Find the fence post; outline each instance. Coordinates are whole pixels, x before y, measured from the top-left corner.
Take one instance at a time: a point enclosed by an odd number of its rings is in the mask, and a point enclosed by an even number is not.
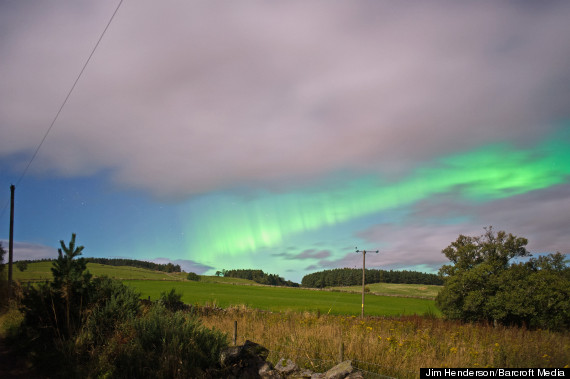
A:
[[[339,363],[344,361],[344,344],[341,339],[339,349]]]
[[[234,346],[237,346],[237,320],[235,320],[234,323],[234,331],[233,338]]]

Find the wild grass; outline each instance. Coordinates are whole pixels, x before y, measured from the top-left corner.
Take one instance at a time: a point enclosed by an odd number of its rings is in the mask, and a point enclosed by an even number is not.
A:
[[[23,319],[23,315],[17,308],[14,304],[0,311],[0,338],[5,338],[17,329],[21,323]]]
[[[344,343],[344,359],[352,359],[358,367],[370,372],[400,378],[417,378],[421,367],[504,367],[523,368],[530,367],[551,368],[570,367],[570,332],[556,333],[544,330],[533,331],[522,328],[493,327],[492,325],[466,324],[435,318],[415,316],[407,316],[396,318],[360,318],[353,316],[334,316],[305,312],[269,313],[242,308],[220,312],[213,312],[201,317],[203,324],[233,335],[234,320],[237,321],[237,341],[240,345],[247,339],[261,344],[271,351],[269,358],[274,364],[281,358],[290,358],[301,366],[322,372],[339,362],[340,344]]]

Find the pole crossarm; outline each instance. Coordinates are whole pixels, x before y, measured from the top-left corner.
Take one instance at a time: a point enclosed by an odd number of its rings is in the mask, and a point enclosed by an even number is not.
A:
[[[358,253],[362,253],[363,259],[362,283],[362,299],[361,314],[361,318],[364,318],[364,309],[365,289],[365,256],[367,252],[373,253],[379,253],[379,250],[374,250],[376,251],[370,250],[360,250],[359,251],[357,247],[355,247],[355,252]]]

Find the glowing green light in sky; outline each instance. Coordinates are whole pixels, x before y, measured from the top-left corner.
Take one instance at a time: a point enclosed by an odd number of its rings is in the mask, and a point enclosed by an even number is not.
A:
[[[300,233],[340,224],[390,209],[409,205],[434,195],[454,191],[470,201],[484,201],[507,197],[549,187],[566,182],[570,176],[570,145],[567,137],[547,140],[531,150],[521,150],[506,144],[495,144],[465,153],[446,156],[413,172],[406,178],[394,183],[384,182],[371,176],[355,180],[340,188],[324,188],[320,191],[281,193],[262,193],[248,201],[236,196],[220,195],[210,201],[207,208],[189,215],[192,234],[188,241],[190,251],[194,260],[209,262],[269,247],[288,246],[288,239]]]

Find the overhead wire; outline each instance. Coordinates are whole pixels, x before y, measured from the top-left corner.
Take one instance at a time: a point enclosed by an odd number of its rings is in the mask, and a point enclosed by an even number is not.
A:
[[[116,15],[124,0],[119,0],[118,4],[97,41],[70,89],[52,121],[35,150],[22,173],[16,182],[15,186],[18,187],[20,183],[27,173],[30,167],[37,156],[39,151],[41,148],[59,117],[63,109],[67,103],[76,86],[83,74],[103,38]],[[0,213],[0,217],[2,217],[10,201],[7,201]]]

